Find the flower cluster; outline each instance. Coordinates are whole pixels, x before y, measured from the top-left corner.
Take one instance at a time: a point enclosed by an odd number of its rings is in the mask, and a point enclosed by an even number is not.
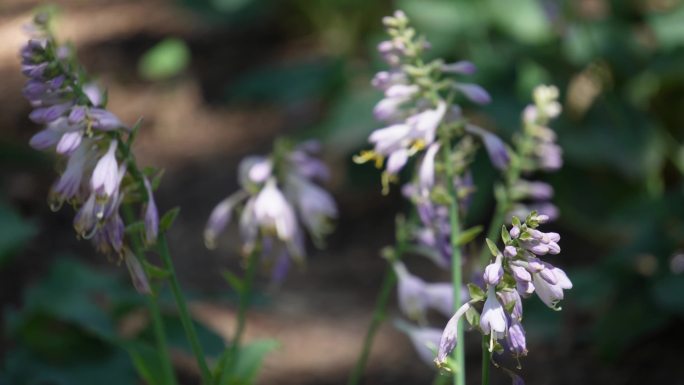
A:
[[[556,143],[556,133],[548,127],[550,120],[558,116],[561,111],[561,106],[557,100],[560,93],[555,86],[542,86],[535,87],[533,94],[534,104],[527,106],[522,113],[523,129],[522,135],[515,138],[516,152],[516,167],[513,178],[510,178],[509,197],[513,203],[510,212],[510,217],[515,216],[523,217],[532,210],[548,216],[552,220],[558,216],[558,209],[549,201],[553,195],[553,189],[549,184],[539,181],[529,181],[518,177],[519,173],[528,174],[540,171],[550,172],[560,169],[562,165],[562,149]]]
[[[257,246],[261,246],[263,255],[270,257],[275,267],[273,271],[274,278],[281,279],[289,268],[290,260],[302,261],[305,255],[303,228],[307,230],[314,242],[319,245],[323,243],[325,237],[332,229],[332,221],[337,215],[336,205],[331,195],[315,182],[329,179],[329,171],[326,165],[314,156],[320,151],[319,143],[310,140],[293,148],[285,142],[279,142],[272,156],[251,156],[244,159],[239,166],[239,182],[242,189],[225,198],[212,211],[204,232],[205,243],[208,248],[214,248],[218,234],[227,226],[236,208],[241,208],[239,224],[245,254],[252,253]]]
[[[80,237],[93,240],[97,249],[104,253],[117,255],[125,259],[132,272],[139,267],[139,262],[133,258],[126,245],[124,230],[125,226],[119,212],[125,196],[132,201],[142,201],[145,227],[144,237],[147,244],[155,244],[158,231],[159,219],[150,181],[143,175],[136,181],[127,170],[127,160],[130,144],[121,139],[126,135],[131,139],[131,128],[127,127],[112,113],[105,108],[106,100],[105,93],[93,83],[88,83],[86,75],[74,60],[74,52],[67,46],[58,44],[48,29],[49,19],[46,14],[39,14],[30,26],[32,37],[21,50],[22,71],[29,79],[23,90],[23,94],[30,103],[33,109],[29,116],[33,122],[44,125],[44,129],[33,136],[29,142],[32,147],[39,150],[53,149],[64,161],[60,163],[60,177],[51,188],[49,200],[51,209],[58,210],[66,202],[75,208],[74,228]]]
[[[374,109],[375,118],[387,126],[374,131],[368,138],[374,149],[360,153],[355,159],[358,164],[373,160],[378,168],[385,167],[383,174],[383,191],[387,193],[389,183],[396,180],[396,176],[412,156],[426,149],[429,157],[434,157],[440,144],[436,141],[439,126],[444,122],[461,120],[461,109],[451,101],[456,94],[461,94],[471,101],[480,104],[490,103],[489,94],[479,85],[461,82],[444,75],[471,75],[477,70],[472,63],[465,61],[445,63],[441,60],[435,60],[424,64],[420,55],[429,47],[429,43],[422,37],[417,37],[404,12],[398,11],[392,16],[384,18],[383,22],[391,39],[379,43],[378,50],[391,69],[377,73],[372,81],[373,86],[384,93],[384,98],[378,102]],[[448,97],[441,96],[448,93]]]
[[[523,317],[522,298],[527,298],[534,293],[549,307],[559,311],[558,302],[564,298],[564,290],[572,288],[572,284],[564,271],[538,257],[560,253],[559,234],[552,232],[545,233],[538,230],[539,225],[548,221],[549,217],[532,212],[523,223],[517,217],[513,217],[513,225],[509,230],[504,226],[502,230],[503,251],[499,250],[493,242],[486,240],[494,259],[485,269],[483,275],[483,287],[469,285],[471,300],[462,306],[447,324],[440,342],[439,352],[436,361],[438,365],[446,365],[447,356],[456,344],[456,325],[460,317],[473,309],[475,304],[484,301],[482,310],[473,325],[490,338],[489,351],[503,352],[503,346],[498,342],[502,339],[509,352],[515,357],[527,355],[525,332],[521,323]]]

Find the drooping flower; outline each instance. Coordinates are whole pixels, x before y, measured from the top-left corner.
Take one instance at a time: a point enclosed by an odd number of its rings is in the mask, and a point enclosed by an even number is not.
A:
[[[273,276],[280,280],[289,267],[289,259],[301,261],[305,255],[304,244],[304,229],[308,232],[317,244],[322,244],[323,239],[332,229],[332,221],[337,215],[337,208],[331,195],[313,181],[327,179],[329,174],[327,167],[313,155],[320,149],[315,142],[305,142],[293,149],[284,145],[276,144],[276,152],[271,156],[251,156],[244,159],[239,166],[239,181],[242,189],[221,201],[212,211],[204,232],[205,244],[210,248],[215,247],[218,234],[224,230],[232,217],[232,213],[238,208],[242,211],[239,221],[239,226],[245,253],[251,253],[260,241],[265,262],[273,268]]]

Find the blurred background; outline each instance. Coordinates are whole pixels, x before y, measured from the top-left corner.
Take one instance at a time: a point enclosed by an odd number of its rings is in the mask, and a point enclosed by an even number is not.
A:
[[[684,6],[680,0],[381,0],[58,0],[57,36],[74,43],[84,67],[109,89],[109,107],[127,123],[145,117],[135,151],[141,164],[167,169],[157,202],[163,212],[177,205],[183,208],[170,234],[171,249],[209,353],[217,355],[234,325],[235,296],[219,273],[226,270],[240,273],[236,231],[230,228],[215,251],[206,251],[202,241],[203,226],[214,204],[237,189],[235,168],[243,155],[269,152],[274,137],[320,138],[334,174],[330,186],[341,208],[337,229],[325,250],[311,250],[306,269],[293,271],[279,288],[270,287],[264,274],[255,305],[248,315],[247,340],[270,337],[280,341],[280,347],[267,357],[258,384],[344,384],[357,356],[386,264],[377,252],[393,242],[394,214],[407,208],[397,189],[382,198],[376,169],[351,163],[351,155],[365,147],[367,135],[376,127],[371,110],[382,95],[368,85],[373,73],[384,67],[374,49],[383,36],[380,17],[402,8],[432,43],[432,55],[450,60],[469,59],[480,68],[475,80],[492,92],[493,104],[467,113],[507,140],[520,126],[520,114],[536,84],[557,84],[565,112],[554,125],[565,153],[565,166],[559,173],[543,177],[554,186],[561,217],[549,230],[561,232],[563,253],[557,264],[568,271],[575,285],[566,295],[563,312],[550,312],[535,298],[525,304],[529,356],[522,360],[522,373],[529,384],[684,384],[682,358],[684,299]],[[132,290],[125,267],[94,252],[90,244],[74,238],[71,209],[51,213],[45,199],[55,175],[53,158],[28,148],[28,139],[40,128],[28,120],[29,104],[22,99],[18,49],[26,38],[21,29],[37,6],[49,3],[37,0],[1,0],[0,5],[0,247],[0,384],[136,384],[136,373],[127,352],[112,340],[150,334],[140,297]],[[430,384],[435,370],[419,361],[406,337],[388,323],[380,330],[365,379],[366,384]],[[486,223],[493,208],[491,185],[497,176],[483,155],[473,166],[478,192],[468,223]],[[166,304],[175,364],[185,384],[195,383],[197,376],[169,297]],[[470,374],[479,376],[479,337],[466,341]],[[431,280],[444,279],[428,262],[411,258],[412,269]],[[511,380],[494,370],[492,384],[505,384]],[[388,319],[399,314],[394,301]]]

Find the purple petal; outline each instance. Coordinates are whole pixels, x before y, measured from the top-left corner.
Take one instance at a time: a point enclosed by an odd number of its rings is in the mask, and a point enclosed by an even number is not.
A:
[[[457,83],[454,87],[460,91],[467,98],[471,101],[480,105],[489,104],[491,101],[491,97],[487,91],[482,87],[476,84],[466,83]]]

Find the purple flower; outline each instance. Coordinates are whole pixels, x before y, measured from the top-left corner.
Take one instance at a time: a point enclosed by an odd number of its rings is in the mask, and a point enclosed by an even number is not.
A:
[[[148,179],[144,177],[144,182],[147,195],[147,201],[144,207],[145,238],[146,244],[151,245],[155,244],[157,240],[159,229],[159,217],[153,193],[152,187]]]
[[[267,181],[265,185],[254,201],[254,219],[266,233],[273,233],[281,240],[287,242],[292,242],[297,232],[297,223],[294,209],[287,201],[282,193],[277,187],[275,179],[272,178]]]
[[[109,144],[109,148],[105,155],[99,160],[93,172],[91,180],[91,189],[99,196],[111,197],[117,189],[120,181],[116,156],[117,142],[116,140],[112,140]]]
[[[493,286],[489,286],[487,296],[480,319],[480,327],[484,335],[490,335],[490,344],[489,348],[490,352],[493,351],[494,341],[503,338],[506,332],[508,323],[504,309],[500,302],[498,301],[495,290]]]
[[[423,323],[426,322],[427,300],[425,293],[425,282],[421,279],[409,273],[404,265],[400,262],[396,262],[393,266],[398,279],[398,286],[397,284],[399,306],[402,311],[409,319]]]
[[[497,136],[477,126],[470,124],[466,125],[466,131],[481,138],[484,144],[492,164],[499,170],[503,170],[507,168],[510,161],[510,157],[503,141]]]
[[[491,101],[491,97],[487,91],[483,88],[477,84],[465,83],[457,83],[454,87],[463,94],[466,98],[475,103],[480,105],[489,104]]]
[[[506,341],[509,349],[514,356],[518,357],[527,355],[526,341],[525,332],[522,326],[519,321],[513,320],[508,328],[508,332],[506,336]]]
[[[460,319],[471,307],[470,302],[467,302],[458,309],[454,315],[448,322],[443,331],[439,346],[437,357],[435,361],[438,367],[442,367],[447,362],[447,357],[455,347],[457,343],[458,327]]]
[[[498,254],[495,261],[487,266],[486,267],[483,276],[484,281],[489,285],[494,286],[498,285],[504,275],[504,271],[502,265],[502,254]]]
[[[151,294],[152,290],[142,265],[136,256],[126,247],[124,250],[124,260],[129,271],[131,278],[133,284],[137,291],[142,294]]]
[[[442,65],[441,70],[446,73],[460,74],[469,75],[474,74],[477,70],[476,66],[472,62],[466,61],[457,61],[459,62],[450,63]]]
[[[435,157],[439,150],[440,145],[437,141],[429,146],[422,160],[419,172],[419,183],[421,191],[425,194],[431,189],[434,184],[434,179]]]

